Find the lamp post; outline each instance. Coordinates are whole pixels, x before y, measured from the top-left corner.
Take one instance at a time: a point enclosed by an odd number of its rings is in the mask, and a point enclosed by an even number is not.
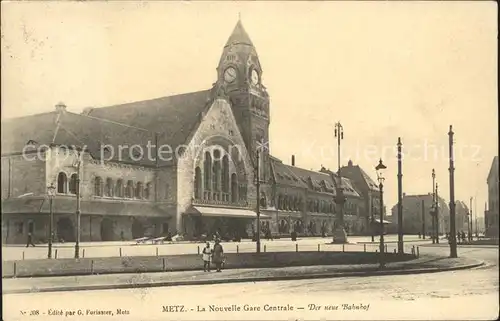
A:
[[[384,243],[384,227],[383,223],[384,219],[384,214],[383,205],[384,207],[383,198],[383,183],[385,179],[383,175],[384,171],[387,167],[382,163],[382,159],[380,159],[379,163],[375,168],[377,172],[377,178],[379,183],[380,199],[380,242],[379,246],[380,256],[380,267],[384,267],[385,265],[384,254],[385,254]]]
[[[81,155],[80,150],[78,147],[76,150],[77,155],[77,159],[74,165],[76,168],[76,197],[77,201],[76,214],[76,238],[74,258],[77,259],[79,258],[80,240],[80,235],[81,235],[80,231],[81,211],[80,209],[81,205],[80,184],[80,177],[81,159]]]
[[[334,231],[333,236],[333,243],[347,243],[347,236],[344,227],[344,215],[343,210],[345,199],[342,188],[342,184],[340,156],[340,148],[341,140],[343,140],[343,127],[341,122],[335,123],[334,135],[337,139],[338,155],[338,170],[337,172],[338,180],[335,199],[339,209],[338,214],[338,222]]]
[[[450,258],[458,258],[457,249],[456,231],[455,224],[455,220],[456,210],[455,206],[454,185],[454,170],[453,147],[453,136],[454,134],[452,129],[452,125],[450,125],[448,134],[449,136],[449,165],[450,197],[450,232],[451,236],[450,245]]]
[[[439,233],[440,229],[439,222],[439,204],[438,187],[438,183],[436,183],[435,190],[435,211],[436,229],[436,244],[439,244]]]
[[[49,259],[52,258],[52,254],[53,236],[53,198],[55,195],[56,189],[53,183],[51,183],[51,185],[47,187],[47,193],[49,200],[49,228],[48,249],[48,254],[47,256]]]
[[[256,252],[259,253],[261,252],[261,238],[260,231],[261,233],[260,220],[260,208],[261,204],[260,195],[260,152],[259,148],[257,148],[256,155],[256,171],[255,175],[256,183],[257,202],[256,206],[257,222],[257,227],[256,248]]]
[[[436,214],[435,209],[436,202],[435,201],[435,171],[436,170],[432,169],[432,196],[431,213],[432,229],[431,233],[432,243],[435,244],[436,242],[436,222],[435,218]]]
[[[404,254],[403,231],[403,225],[402,192],[402,146],[401,139],[399,136],[397,145],[398,155],[398,172],[397,176],[398,182],[398,254]]]

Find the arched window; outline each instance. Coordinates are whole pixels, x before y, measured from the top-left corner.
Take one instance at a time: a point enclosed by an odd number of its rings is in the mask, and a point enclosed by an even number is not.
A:
[[[211,190],[211,186],[212,168],[212,159],[209,151],[205,153],[204,168],[204,185],[205,190]]]
[[[106,183],[106,196],[108,197],[112,197],[113,195],[113,182],[111,178],[107,178]]]
[[[280,195],[278,195],[278,209],[280,210],[284,209],[282,207],[282,196]]]
[[[126,189],[125,192],[125,197],[128,198],[133,198],[134,192],[134,185],[132,180],[129,180],[127,183]]]
[[[135,198],[140,199],[144,198],[143,197],[143,191],[144,189],[143,184],[142,182],[138,182],[135,189]]]
[[[237,202],[238,198],[238,186],[237,177],[235,173],[234,172],[231,176],[231,200],[233,203]]]
[[[229,191],[229,162],[228,157],[226,154],[223,158],[222,163],[222,183],[221,181],[222,186],[222,190],[224,193],[228,193]]]
[[[76,194],[77,192],[77,176],[76,174],[72,174],[70,178],[69,185],[69,193],[72,194]]]
[[[151,188],[152,188],[151,183],[147,183],[146,186],[145,190],[144,191],[144,198],[146,199],[150,199],[151,191],[152,193]]]
[[[123,181],[122,179],[118,179],[115,188],[115,193],[114,193],[116,197],[123,197]]]
[[[102,185],[102,181],[101,177],[97,177],[95,178],[94,187],[94,195],[97,196],[102,196],[102,191],[103,186]]]
[[[201,171],[200,167],[196,167],[195,171],[194,188],[194,198],[196,199],[200,199],[202,198],[201,189],[202,191]]]
[[[220,191],[221,171],[221,164],[220,153],[219,149],[214,151],[213,170],[213,191],[219,192]]]
[[[58,174],[57,187],[57,192],[60,193],[67,193],[67,177],[65,173],[61,172]]]

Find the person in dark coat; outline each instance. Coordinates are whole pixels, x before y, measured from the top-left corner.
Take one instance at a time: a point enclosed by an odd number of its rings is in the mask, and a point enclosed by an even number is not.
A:
[[[32,245],[34,248],[35,246],[33,242],[33,238],[31,233],[28,233],[27,242],[26,248],[27,247],[29,247],[29,245]]]
[[[222,265],[223,261],[223,253],[224,255],[222,244],[221,246],[220,241],[218,238],[215,242],[214,248],[213,249],[212,260],[215,265],[216,265],[217,272],[221,272]]]

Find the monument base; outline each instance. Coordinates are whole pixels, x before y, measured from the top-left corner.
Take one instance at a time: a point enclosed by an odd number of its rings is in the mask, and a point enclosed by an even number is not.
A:
[[[345,229],[342,227],[338,227],[340,228],[336,228],[333,233],[333,243],[338,244],[343,244],[348,243],[347,235]]]

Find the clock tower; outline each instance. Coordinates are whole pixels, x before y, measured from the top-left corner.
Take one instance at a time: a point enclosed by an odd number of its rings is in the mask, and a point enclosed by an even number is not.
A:
[[[269,152],[269,126],[270,122],[269,111],[269,96],[262,82],[262,70],[255,47],[243,27],[240,19],[224,47],[222,55],[217,69],[218,79],[215,85],[218,92],[222,92],[230,101],[235,118],[254,166],[256,165],[256,154],[258,149],[260,153],[260,170],[261,180],[268,181],[270,177]]]

